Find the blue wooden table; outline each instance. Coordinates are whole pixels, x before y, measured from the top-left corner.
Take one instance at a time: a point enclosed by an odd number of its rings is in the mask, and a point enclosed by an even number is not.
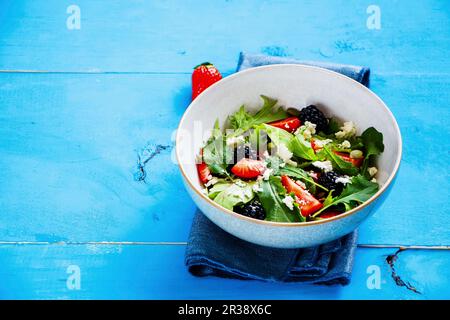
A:
[[[450,104],[450,2],[445,0],[409,1],[290,1],[133,1],[43,0],[35,1],[1,0],[0,5],[0,298],[55,298],[59,299],[114,298],[135,298],[194,299],[198,298],[339,299],[413,299],[450,298],[450,221],[449,198]],[[183,265],[185,245],[195,207],[182,186],[177,167],[170,161],[173,148],[171,135],[190,99],[190,75],[193,66],[204,61],[213,61],[225,75],[234,71],[240,51],[370,66],[372,71],[371,89],[386,101],[398,120],[404,140],[404,156],[396,185],[387,201],[361,228],[352,282],[348,287],[325,287],[192,277]],[[138,158],[145,162],[146,181],[135,181]],[[393,256],[401,245],[410,248]],[[386,260],[395,260],[393,268]]]

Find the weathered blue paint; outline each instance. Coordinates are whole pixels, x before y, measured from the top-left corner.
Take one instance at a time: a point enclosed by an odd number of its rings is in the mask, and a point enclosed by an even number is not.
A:
[[[371,88],[384,99],[398,120],[404,141],[404,158],[394,189],[379,211],[361,227],[359,242],[369,244],[450,245],[449,187],[450,61],[446,53],[450,50],[450,4],[446,1],[377,1],[382,13],[382,30],[367,30],[366,9],[370,3],[339,0],[306,2],[290,1],[185,1],[180,3],[128,1],[124,3],[77,1],[81,9],[81,30],[67,30],[66,23],[68,1],[7,1],[0,2],[0,69],[13,71],[0,74],[0,241],[84,242],[91,241],[185,241],[195,207],[184,190],[176,167],[171,161],[171,135],[190,99],[190,73],[193,66],[205,60],[214,62],[227,74],[234,70],[239,51],[261,52],[274,55],[366,65],[373,69]],[[358,249],[353,283],[346,288],[308,287],[292,284],[272,284],[214,279],[197,279],[187,274],[183,266],[184,246],[114,245],[13,245],[0,243],[0,298],[369,298],[450,298],[450,280],[445,275],[450,263],[449,251],[407,251],[399,254],[397,272],[421,291],[421,296],[394,284],[384,259],[396,249]],[[80,265],[83,284],[80,291],[69,291],[66,286],[66,267],[71,264]],[[383,280],[380,290],[366,288],[367,268],[370,264],[380,266]],[[61,73],[19,73],[19,70],[54,71]]]

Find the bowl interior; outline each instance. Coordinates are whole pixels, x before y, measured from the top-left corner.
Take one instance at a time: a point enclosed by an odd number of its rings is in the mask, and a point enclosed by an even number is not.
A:
[[[392,114],[382,101],[372,92],[355,81],[334,72],[315,67],[296,65],[274,65],[250,69],[230,76],[213,85],[194,100],[186,111],[179,125],[176,141],[176,150],[180,167],[192,185],[200,191],[201,187],[198,178],[195,163],[195,158],[204,142],[208,138],[215,121],[219,119],[221,127],[226,123],[228,116],[238,110],[240,106],[244,104],[248,110],[257,111],[262,105],[261,94],[278,99],[278,105],[300,109],[306,105],[313,104],[318,105],[327,116],[334,116],[346,121],[352,121],[356,124],[359,134],[367,128],[372,126],[383,133],[385,148],[384,152],[378,159],[377,165],[378,169],[377,180],[381,185],[385,184],[394,173],[400,159],[401,149],[401,138],[397,124]]]

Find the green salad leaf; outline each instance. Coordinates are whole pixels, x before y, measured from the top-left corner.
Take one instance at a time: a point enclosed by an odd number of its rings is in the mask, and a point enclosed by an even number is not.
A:
[[[286,165],[283,167],[279,167],[277,171],[274,172],[275,175],[285,175],[296,178],[310,185],[316,186],[322,189],[322,190],[329,191],[328,189],[321,185],[315,182],[313,178],[304,170],[302,168],[290,166],[291,165]]]
[[[298,222],[305,221],[305,218],[301,215],[297,206],[296,205],[292,211],[284,204],[282,200],[286,195],[286,191],[281,182],[280,177],[274,176],[270,176],[269,180],[263,180],[261,183],[262,192],[258,192],[258,196],[261,203],[266,213],[266,220],[277,222]]]
[[[283,119],[287,117],[287,113],[281,107],[275,110],[274,110],[277,100],[261,95],[261,97],[263,100],[263,106],[258,112],[253,115],[246,111],[244,105],[233,115],[229,116],[229,120],[231,128],[235,130],[231,136],[239,135],[248,130],[254,126],[264,123],[271,122]]]
[[[324,206],[322,209],[313,214],[313,218],[321,214],[320,213],[332,206],[338,205],[340,204],[344,205],[346,211],[347,211],[366,201],[370,198],[377,192],[379,188],[378,184],[370,181],[361,175],[357,175],[351,179],[351,183],[347,184],[346,186],[340,195],[336,197],[332,197],[330,194],[325,201]]]
[[[226,176],[230,175],[226,172],[227,165],[231,162],[233,155],[233,149],[226,144],[226,140],[221,131],[217,120],[216,121],[212,133],[211,137],[203,149],[203,160],[208,166],[212,173],[219,175]]]
[[[334,153],[329,146],[326,145],[322,150],[326,156],[326,158],[332,162],[334,168],[338,171],[345,174],[353,176],[358,174],[358,168],[356,167],[351,163],[344,160],[339,156]]]
[[[289,145],[294,136],[294,135],[290,133],[285,130],[266,124],[261,124],[261,125],[257,127],[258,129],[265,131],[274,145],[279,146],[280,144],[284,144],[290,150]]]
[[[211,189],[209,193],[209,197],[214,199],[213,200],[217,203],[226,208],[233,211],[233,207],[240,204],[244,204],[250,201],[254,198],[254,193],[252,187],[255,182],[244,182],[240,180],[236,180],[238,181],[227,183],[222,183],[214,185]]]
[[[298,134],[291,140],[289,146],[288,146],[291,151],[296,156],[307,160],[311,160],[313,161],[318,160],[318,158],[313,149],[310,142],[305,139],[302,134]]]
[[[383,134],[375,129],[374,127],[370,127],[364,131],[361,136],[362,141],[365,147],[366,153],[364,161],[362,167],[362,173],[365,174],[367,170],[369,163],[374,156],[381,154],[384,150],[383,138]]]

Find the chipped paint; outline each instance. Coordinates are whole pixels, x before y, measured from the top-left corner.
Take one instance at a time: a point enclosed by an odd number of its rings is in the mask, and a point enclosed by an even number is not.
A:
[[[398,258],[399,253],[406,250],[405,248],[401,247],[395,252],[396,253],[387,256],[386,259],[391,271],[391,275],[397,286],[404,287],[405,287],[409,290],[418,294],[422,293],[416,289],[410,282],[403,280],[397,273],[395,266],[395,264]]]

